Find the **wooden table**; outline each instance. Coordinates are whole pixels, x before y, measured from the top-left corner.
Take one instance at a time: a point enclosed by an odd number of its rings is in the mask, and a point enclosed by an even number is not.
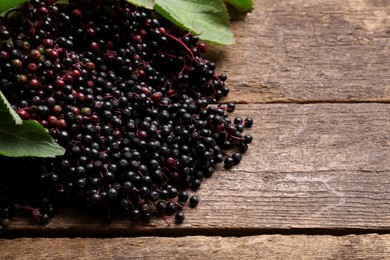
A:
[[[217,59],[219,70],[228,73],[231,92],[226,100],[240,103],[234,115],[254,117],[255,124],[249,131],[255,139],[240,165],[228,171],[220,169],[209,179],[205,181],[198,192],[201,202],[196,209],[186,209],[186,219],[183,225],[168,224],[160,219],[154,219],[149,224],[132,226],[128,221],[119,220],[110,225],[103,225],[100,220],[75,215],[71,212],[60,212],[46,228],[31,225],[24,219],[15,219],[8,232],[17,239],[0,239],[0,259],[20,258],[85,258],[102,259],[143,257],[148,258],[278,258],[305,258],[316,257],[353,259],[357,258],[390,257],[390,99],[390,0],[321,0],[315,1],[293,0],[255,0],[254,11],[241,20],[233,22],[231,26],[236,36],[236,44],[228,47],[212,47],[211,55]]]

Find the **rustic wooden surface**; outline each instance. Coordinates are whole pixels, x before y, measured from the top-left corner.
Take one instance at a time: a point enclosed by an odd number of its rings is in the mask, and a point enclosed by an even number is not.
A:
[[[316,1],[294,0],[255,0],[255,10],[246,16],[246,20],[231,24],[236,36],[236,45],[220,48],[216,56],[221,56],[220,68],[229,75],[232,94],[228,99],[244,103],[273,102],[390,102],[390,0],[320,0]]]
[[[228,73],[231,92],[226,100],[241,103],[234,115],[254,117],[255,124],[249,131],[255,139],[240,165],[229,171],[220,169],[209,179],[204,182],[198,193],[202,201],[196,209],[186,209],[186,221],[183,225],[168,224],[158,218],[145,225],[131,225],[127,220],[117,220],[111,225],[103,225],[100,220],[78,215],[70,211],[61,211],[46,228],[31,225],[24,219],[16,219],[9,228],[7,235],[18,239],[0,241],[0,258],[15,257],[35,258],[49,256],[54,251],[64,259],[82,255],[86,258],[161,257],[241,257],[254,258],[262,253],[267,258],[301,257],[346,258],[389,258],[390,210],[390,118],[390,28],[390,0],[324,0],[314,1],[292,0],[255,0],[255,9],[241,21],[236,21],[231,25],[236,35],[236,44],[228,47],[213,47],[210,55],[218,60],[219,69]],[[101,240],[94,238],[68,239],[76,236],[91,237],[117,237]],[[27,236],[60,238],[20,238]],[[367,233],[381,233],[387,235],[375,235]],[[18,249],[18,255],[12,253]]]
[[[178,239],[174,238],[149,237],[101,239],[59,238],[55,239],[41,238],[36,239],[26,238],[11,240],[0,240],[1,245],[9,249],[8,251],[0,251],[0,259],[45,259],[49,258],[62,259],[132,259],[136,258],[155,259],[157,255],[159,259],[243,259],[300,259],[317,258],[326,259],[330,258],[337,259],[385,259],[390,257],[390,235],[372,235],[351,235],[339,237],[333,236],[312,236],[296,235],[290,236],[272,235],[241,237],[219,237],[191,236]],[[30,252],[35,252],[34,256]]]
[[[389,178],[390,138],[390,104],[250,104],[240,105],[235,114],[252,116],[256,123],[249,131],[255,136],[254,141],[249,151],[238,166],[228,171],[221,169],[205,182],[198,192],[201,202],[197,209],[186,209],[186,222],[180,225],[168,224],[158,217],[146,225],[136,225],[130,229],[130,223],[126,221],[117,221],[110,225],[103,225],[100,219],[73,216],[72,213],[57,215],[46,228],[33,225],[26,225],[25,219],[14,221],[8,231],[24,234],[79,235],[87,236],[90,234],[102,236],[113,235],[157,235],[182,234],[237,235],[244,231],[249,233],[276,232],[316,232],[315,229],[325,229],[324,232],[343,232],[347,229],[390,231],[390,182]]]

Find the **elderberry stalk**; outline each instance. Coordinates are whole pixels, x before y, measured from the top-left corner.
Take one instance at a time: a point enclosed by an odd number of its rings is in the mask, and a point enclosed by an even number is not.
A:
[[[172,218],[178,223],[183,222],[187,206],[196,207],[199,201],[198,197],[189,195],[188,190],[197,190],[205,178],[211,177],[220,162],[228,169],[239,163],[252,140],[251,136],[244,133],[244,129],[253,125],[253,119],[237,117],[232,121],[227,113],[235,110],[235,104],[219,104],[220,99],[226,96],[229,90],[225,84],[227,75],[216,72],[216,64],[204,57],[207,47],[197,36],[181,30],[152,12],[132,5],[125,1],[91,0],[58,5],[52,0],[31,0],[1,19],[0,26],[1,47],[0,52],[0,89],[6,96],[17,113],[24,119],[33,119],[40,123],[66,151],[63,157],[50,160],[35,161],[36,167],[24,169],[23,176],[29,174],[28,183],[22,178],[18,180],[8,180],[8,173],[0,175],[0,207],[3,212],[16,207],[18,214],[26,213],[42,224],[46,224],[57,208],[67,205],[102,216],[108,223],[119,214],[135,221],[148,221],[154,213],[169,222]],[[17,192],[26,185],[28,192]],[[0,216],[2,222],[7,223],[8,217]],[[2,168],[9,167],[5,159]]]

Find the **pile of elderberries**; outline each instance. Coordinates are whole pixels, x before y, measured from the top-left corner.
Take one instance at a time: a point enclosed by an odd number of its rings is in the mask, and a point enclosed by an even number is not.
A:
[[[215,63],[202,57],[207,50],[207,45],[198,41],[198,37],[178,29],[152,12],[132,5],[123,0],[88,0],[65,4],[56,3],[52,0],[29,0],[21,8],[9,11],[0,21],[0,89],[22,119],[38,121],[66,151],[64,156],[53,159],[0,157],[0,229],[6,227],[14,215],[30,215],[37,223],[46,224],[60,206],[71,206],[101,215],[108,223],[115,216],[126,216],[133,220],[148,221],[155,212],[165,219],[174,218],[176,223],[181,223],[185,218],[183,210],[186,206],[195,207],[199,201],[197,195],[189,196],[189,190],[199,189],[203,179],[211,176],[218,164],[223,163],[227,169],[239,163],[252,140],[251,136],[243,133],[245,128],[253,125],[252,119],[237,117],[232,121],[227,114],[235,109],[234,103],[218,104],[219,100],[227,95],[229,90],[225,85],[226,75],[215,73]]]

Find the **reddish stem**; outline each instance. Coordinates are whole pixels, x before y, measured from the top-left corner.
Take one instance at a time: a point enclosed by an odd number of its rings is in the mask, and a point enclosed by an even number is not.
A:
[[[160,33],[175,41],[181,45],[191,56],[193,60],[194,60],[198,63],[200,62],[196,60],[192,51],[178,38],[168,33],[165,29],[166,28],[160,27],[159,30]]]

